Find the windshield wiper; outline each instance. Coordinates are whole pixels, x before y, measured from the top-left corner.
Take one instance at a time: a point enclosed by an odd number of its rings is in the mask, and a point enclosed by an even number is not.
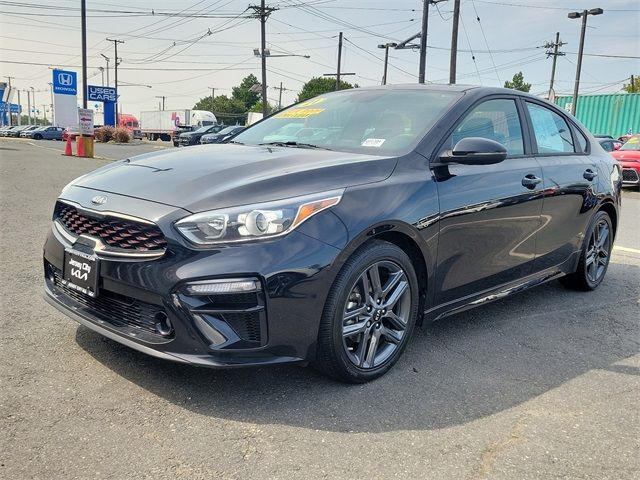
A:
[[[301,143],[294,141],[285,141],[287,142],[279,141],[270,142],[261,143],[257,145],[264,146],[281,146],[288,147],[309,148],[318,149],[331,150],[331,149],[312,144],[306,143]]]
[[[229,141],[225,143],[230,143],[242,145],[246,145],[244,143],[232,140]]]

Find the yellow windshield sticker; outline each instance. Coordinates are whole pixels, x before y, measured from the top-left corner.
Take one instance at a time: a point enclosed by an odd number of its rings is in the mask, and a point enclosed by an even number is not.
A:
[[[324,109],[314,108],[295,108],[276,114],[274,118],[307,118],[311,116],[316,115],[324,111]]]
[[[640,143],[640,137],[632,137],[627,140],[627,143],[632,144]]]
[[[303,102],[298,105],[298,107],[306,107],[314,105],[316,105],[325,101],[325,98],[321,97],[316,97]]]

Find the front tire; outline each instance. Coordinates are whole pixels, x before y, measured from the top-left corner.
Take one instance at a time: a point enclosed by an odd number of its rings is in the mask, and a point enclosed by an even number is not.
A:
[[[318,350],[315,366],[324,373],[343,381],[353,383],[363,383],[382,376],[395,364],[402,354],[412,333],[418,315],[419,295],[418,281],[410,259],[402,249],[391,243],[375,240],[364,245],[347,260],[338,275],[327,298],[320,325],[318,340]]]
[[[604,211],[598,211],[594,217],[586,233],[578,265],[576,272],[561,278],[560,281],[565,287],[576,290],[587,291],[595,290],[602,282],[605,276],[609,262],[613,244],[613,237],[614,233],[610,216]]]
[[[34,136],[34,139],[37,140],[41,140],[43,138],[42,135],[38,134]]]

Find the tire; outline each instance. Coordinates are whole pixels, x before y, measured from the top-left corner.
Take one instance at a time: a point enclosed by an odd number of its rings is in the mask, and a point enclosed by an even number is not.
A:
[[[384,241],[374,240],[364,245],[347,260],[337,276],[327,297],[320,324],[316,359],[313,364],[317,369],[330,376],[349,383],[363,383],[378,378],[387,372],[401,356],[411,336],[418,315],[419,295],[418,281],[410,259],[404,251],[395,245]],[[382,286],[377,289],[371,288],[377,284]],[[379,282],[375,282],[375,271]]]
[[[37,140],[41,140],[43,138],[42,135],[38,134],[36,135],[34,135],[34,139]]]
[[[576,272],[561,278],[560,281],[566,288],[583,291],[591,291],[596,289],[602,282],[606,274],[613,244],[613,237],[614,233],[610,216],[604,211],[599,211],[595,215],[586,232],[585,237]]]

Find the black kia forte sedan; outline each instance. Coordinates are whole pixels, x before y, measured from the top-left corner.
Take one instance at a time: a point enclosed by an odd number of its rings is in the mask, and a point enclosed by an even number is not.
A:
[[[572,116],[539,98],[513,90],[456,86],[421,86],[414,85],[355,89],[323,95],[285,109],[250,127],[227,144],[152,153],[115,162],[73,181],[63,189],[53,211],[53,225],[43,248],[46,300],[72,318],[109,338],[156,357],[208,367],[231,367],[286,363],[311,363],[328,374],[351,383],[372,380],[389,370],[400,357],[415,327],[555,279],[580,290],[594,290],[604,279],[619,217],[621,178],[618,164]]]

